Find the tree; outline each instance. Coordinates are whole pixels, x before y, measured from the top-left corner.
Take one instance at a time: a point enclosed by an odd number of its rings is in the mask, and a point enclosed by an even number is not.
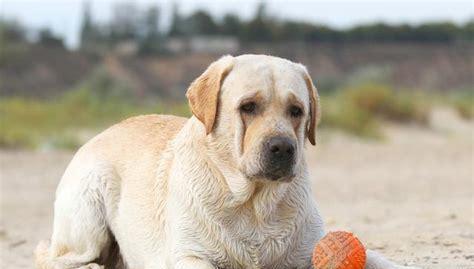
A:
[[[143,26],[145,30],[145,36],[149,39],[154,39],[158,38],[159,34],[159,19],[160,13],[158,8],[156,7],[151,7],[145,12],[144,17],[144,21]]]
[[[64,47],[62,38],[56,36],[52,33],[50,29],[46,28],[39,30],[38,41],[38,43],[44,46],[51,47]]]
[[[258,5],[256,14],[254,18],[246,25],[244,33],[244,38],[250,41],[257,41],[264,42],[272,40],[272,30],[270,26],[271,22],[267,17],[266,10],[266,4],[262,2]]]
[[[112,41],[135,40],[138,38],[141,33],[139,15],[140,17],[139,11],[136,5],[132,2],[126,2],[124,3],[119,3],[114,5],[113,10],[112,20],[110,24],[110,30]]]
[[[84,47],[85,45],[93,40],[95,35],[94,30],[94,29],[90,7],[90,3],[88,2],[84,2],[83,7],[83,18],[80,37],[81,47]]]
[[[94,23],[92,14],[91,10],[91,6],[90,2],[86,1],[83,4],[83,9],[82,22],[80,36],[80,49],[84,51],[91,52],[97,52],[99,49],[107,46],[107,36],[101,30],[98,25]]]
[[[161,36],[159,30],[159,15],[160,13],[158,7],[150,7],[144,14],[143,26],[142,27],[144,30],[144,36],[140,42],[140,53],[155,53],[160,50],[160,46]]]
[[[472,19],[466,23],[462,28],[459,34],[461,39],[470,41],[474,41],[474,19]]]
[[[242,24],[238,16],[234,14],[226,14],[223,19],[221,26],[221,32],[226,35],[230,35],[239,36],[241,33],[243,25]]]
[[[2,43],[11,42],[25,42],[26,40],[25,30],[22,25],[15,21],[7,21],[0,17],[0,40]]]
[[[458,30],[457,26],[450,22],[442,22],[438,23],[426,23],[421,25],[415,29],[419,41],[428,42],[438,41],[447,42],[452,41],[456,39],[456,33]]]
[[[171,36],[180,36],[184,34],[182,27],[183,21],[179,13],[178,6],[175,2],[173,5],[173,7],[172,16],[170,28],[168,35]]]
[[[213,35],[218,34],[218,27],[211,16],[205,11],[201,10],[199,10],[195,12],[186,20],[186,27],[189,32],[189,34],[194,35],[194,34],[203,35]]]

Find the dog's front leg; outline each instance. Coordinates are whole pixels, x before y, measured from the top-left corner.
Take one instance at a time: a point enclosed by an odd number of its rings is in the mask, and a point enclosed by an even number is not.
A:
[[[365,269],[418,269],[420,268],[413,267],[409,267],[398,265],[395,264],[389,261],[376,252],[371,250],[367,250],[366,252],[367,258]]]
[[[209,261],[196,257],[187,257],[183,258],[177,262],[174,268],[177,269],[191,269],[189,268],[198,269],[215,269],[215,268]]]

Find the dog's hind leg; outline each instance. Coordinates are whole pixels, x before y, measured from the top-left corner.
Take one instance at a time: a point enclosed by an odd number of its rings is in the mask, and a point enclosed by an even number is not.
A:
[[[67,268],[82,269],[104,269],[104,267],[96,263],[79,262],[82,259],[78,259],[68,254],[62,256],[54,257],[51,254],[51,246],[49,240],[42,240],[38,245],[35,250],[35,262],[36,268],[41,269],[63,269]]]
[[[57,190],[55,205],[53,233],[50,244],[43,242],[39,244],[36,253],[36,263],[38,268],[59,268],[88,268],[92,269],[101,268],[98,264],[101,259],[113,242],[108,228],[106,214],[104,196],[104,192],[106,188],[105,178],[107,169],[85,169],[73,161],[66,171]]]

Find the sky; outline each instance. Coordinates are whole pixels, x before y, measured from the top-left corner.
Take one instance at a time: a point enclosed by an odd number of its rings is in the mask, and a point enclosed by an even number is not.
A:
[[[419,24],[430,21],[451,21],[457,23],[463,23],[474,18],[474,1],[464,0],[362,0],[292,0],[266,0],[268,13],[274,17],[319,23],[338,28],[347,28],[354,25],[375,22]],[[84,0],[0,0],[0,16],[9,19],[15,19],[31,29],[49,28],[56,34],[64,38],[67,46],[71,48],[77,47],[82,16]],[[205,9],[218,19],[227,13],[235,13],[245,19],[251,18],[254,14],[256,5],[262,0],[167,0],[89,0],[92,10],[93,19],[98,22],[106,22],[111,16],[112,6],[117,3],[130,2],[136,3],[140,7],[158,6],[161,10],[161,25],[165,29],[168,25],[173,3],[177,3],[182,14],[188,14],[197,9]]]

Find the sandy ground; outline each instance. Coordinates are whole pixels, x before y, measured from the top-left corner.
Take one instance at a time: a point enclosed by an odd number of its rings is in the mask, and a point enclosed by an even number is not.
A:
[[[328,230],[344,229],[355,232],[367,246],[385,254],[389,258],[404,264],[415,264],[423,268],[474,268],[474,180],[473,176],[474,156],[474,123],[458,120],[451,111],[439,110],[433,117],[432,127],[428,129],[406,126],[386,126],[385,131],[387,138],[383,141],[367,141],[332,132],[321,133],[318,147],[307,148],[307,156],[313,181],[313,192],[318,202]],[[71,152],[50,151],[46,152],[0,151],[1,203],[0,243],[1,259],[0,268],[32,268],[32,252],[37,242],[50,236],[52,223],[52,208],[55,188],[61,175],[72,156]]]

